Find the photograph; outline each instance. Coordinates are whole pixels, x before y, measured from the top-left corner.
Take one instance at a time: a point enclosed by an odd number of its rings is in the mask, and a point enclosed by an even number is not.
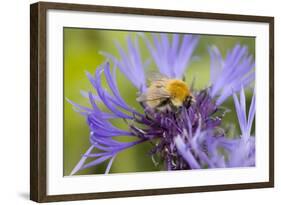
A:
[[[30,6],[30,124],[30,199],[37,202],[48,202],[159,195],[261,188],[274,187],[274,18],[270,16],[259,16],[219,13],[94,5],[44,2],[38,2]]]
[[[189,33],[157,32],[69,27],[63,27],[63,176],[106,174],[115,174],[145,172],[168,171],[173,172],[185,170],[212,169],[223,169],[249,167],[256,167],[255,118],[256,109],[255,90],[255,64],[256,38],[252,36],[224,35]]]

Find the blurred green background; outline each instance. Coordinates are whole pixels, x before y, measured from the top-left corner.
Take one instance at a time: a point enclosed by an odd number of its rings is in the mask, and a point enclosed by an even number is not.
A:
[[[94,91],[84,72],[87,71],[94,74],[96,68],[107,59],[98,53],[101,51],[105,51],[119,57],[114,41],[118,41],[125,49],[126,45],[126,38],[129,34],[135,37],[137,32],[88,29],[72,28],[64,28],[64,145],[63,149],[64,159],[64,176],[68,176],[90,145],[89,138],[89,129],[87,125],[86,120],[83,116],[73,110],[72,105],[65,100],[67,98],[81,105],[90,106],[88,100],[81,95],[80,91]],[[189,67],[186,76],[187,83],[192,81],[195,77],[195,88],[199,89],[207,87],[209,80],[209,65],[210,61],[207,49],[208,46],[215,45],[219,48],[223,55],[237,43],[247,45],[251,54],[255,54],[255,38],[251,37],[219,36],[213,35],[202,35],[194,54],[196,56],[200,56],[199,60],[194,61]],[[151,159],[148,153],[151,148],[151,144],[147,142],[136,146],[120,153],[116,158],[112,166],[110,173],[153,171],[159,170],[153,164]],[[121,73],[117,72],[117,80],[119,88],[121,94],[128,104],[140,110],[140,106],[135,102],[137,90],[132,85]],[[233,111],[227,114],[224,123],[232,123],[236,129],[234,135],[240,132],[236,116],[234,110],[232,98],[223,105]],[[100,174],[105,172],[106,162],[101,165],[78,172],[77,174]],[[144,60],[150,55],[145,48],[143,40],[139,38],[140,49]],[[114,125],[126,128],[123,121],[115,121]],[[247,93],[247,105],[249,105],[251,97],[250,90]],[[146,32],[145,35],[150,35]]]

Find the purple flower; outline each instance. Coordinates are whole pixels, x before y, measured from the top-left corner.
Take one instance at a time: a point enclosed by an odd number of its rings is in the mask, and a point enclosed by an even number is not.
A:
[[[116,81],[112,76],[108,62],[97,69],[94,77],[89,73],[87,73],[88,78],[98,95],[99,96],[94,96],[90,91],[88,94],[89,100],[91,104],[92,108],[86,108],[78,105],[69,100],[86,118],[91,131],[90,134],[90,141],[92,145],[88,151],[84,155],[72,172],[71,175],[75,174],[78,171],[93,166],[97,165],[109,159],[110,159],[106,171],[108,173],[115,157],[118,153],[128,148],[147,140],[145,138],[130,142],[121,142],[115,139],[116,137],[125,136],[129,136],[134,137],[134,133],[129,130],[122,130],[112,125],[110,121],[112,119],[123,119],[130,120],[134,119],[134,115],[139,116],[144,116],[137,112],[132,108],[128,106],[121,96],[117,88]],[[101,75],[104,74],[110,89],[110,93],[101,86]],[[98,106],[96,102],[98,98],[108,108],[109,112],[102,111]],[[92,162],[85,164],[86,158],[93,158]],[[98,149],[101,152],[95,153],[91,153],[94,148]],[[131,114],[127,114],[128,111]]]
[[[255,164],[255,137],[251,136],[251,132],[253,120],[254,120],[255,112],[255,95],[253,95],[249,111],[248,117],[247,118],[246,110],[246,106],[244,90],[243,87],[240,92],[240,102],[238,99],[235,93],[233,96],[236,110],[237,116],[239,122],[241,133],[237,141],[237,145],[232,149],[230,150],[229,159],[228,163],[229,167],[246,166],[254,166]]]
[[[233,139],[228,138],[223,132],[221,135],[214,136],[214,130],[203,130],[200,124],[194,133],[192,130],[185,132],[181,135],[177,135],[175,139],[175,143],[180,154],[190,166],[193,169],[198,169],[206,167],[211,168],[218,167],[247,167],[255,165],[255,137],[251,136],[251,130],[254,117],[255,113],[255,97],[253,94],[252,100],[249,111],[248,120],[246,114],[246,102],[245,98],[244,89],[242,88],[240,92],[240,102],[235,94],[233,94],[235,105],[237,115],[241,131],[241,135]],[[219,153],[219,149],[223,149],[227,153],[227,157]]]
[[[213,97],[219,97],[216,101],[217,105],[221,105],[228,97],[232,95],[232,93],[240,90],[241,86],[246,87],[255,79],[255,74],[254,69],[255,65],[253,60],[253,56],[249,54],[246,46],[242,46],[237,44],[232,50],[228,52],[225,59],[223,59],[219,50],[217,47],[213,46],[209,48],[209,52],[211,61],[210,66],[210,78],[211,90],[210,95]]]
[[[194,51],[198,43],[199,39],[199,35],[185,35],[173,34],[171,42],[169,39],[167,34],[162,34],[158,35],[156,34],[152,34],[153,39],[153,43],[150,42],[148,38],[144,34],[143,36],[147,46],[154,61],[155,62],[160,73],[168,77],[182,79],[183,76],[191,60]]]
[[[120,70],[132,83],[132,84],[142,92],[145,91],[146,87],[146,82],[145,73],[144,71],[148,64],[148,61],[144,63],[143,62],[140,55],[139,50],[138,40],[137,37],[135,39],[133,43],[132,40],[130,36],[128,36],[127,41],[127,54],[126,52],[121,46],[118,42],[115,43],[121,57],[121,59],[119,59],[114,56],[110,54],[105,52],[100,52],[106,57],[114,62],[115,66],[117,66]]]
[[[250,134],[255,112],[255,98],[253,97],[247,121],[246,112],[245,97],[243,88],[250,84],[254,79],[254,75],[252,57],[248,55],[246,47],[238,45],[228,54],[224,61],[216,47],[210,48],[211,62],[211,85],[204,90],[192,90],[194,102],[190,104],[185,104],[177,110],[168,110],[160,112],[140,102],[143,109],[140,113],[125,102],[120,94],[116,80],[116,69],[120,70],[132,83],[141,94],[147,90],[145,71],[149,61],[143,62],[139,49],[137,37],[133,42],[129,36],[127,42],[127,52],[116,42],[116,46],[120,55],[120,59],[108,53],[103,53],[112,63],[112,68],[109,61],[97,68],[94,75],[88,72],[86,74],[94,89],[96,94],[90,92],[82,94],[89,99],[91,107],[85,107],[68,100],[75,108],[79,112],[85,117],[90,130],[89,136],[91,145],[73,170],[71,176],[81,170],[86,169],[104,162],[108,163],[105,173],[109,173],[112,164],[116,156],[124,150],[146,141],[150,141],[153,145],[149,153],[156,166],[160,164],[167,170],[181,170],[225,167],[252,166],[255,160],[254,139]],[[170,78],[182,79],[192,57],[193,52],[199,40],[199,35],[181,35],[174,34],[171,39],[165,34],[154,34],[152,43],[143,33],[143,39],[151,56],[160,72]],[[233,139],[229,139],[222,123],[228,110],[219,105],[233,95],[236,110],[242,135]],[[112,119],[122,119],[127,127],[120,129],[112,124]],[[104,88],[101,82],[102,74],[105,78],[109,89]],[[133,139],[127,143],[119,139],[123,136],[127,136]],[[242,88],[239,102],[235,93]],[[106,106],[106,111],[101,109],[100,105]],[[225,150],[226,155],[218,150]]]
[[[217,107],[210,97],[208,89],[197,92],[194,93],[195,103],[187,107],[183,107],[180,112],[176,113],[172,111],[164,113],[158,113],[146,108],[147,121],[150,126],[145,130],[145,134],[156,132],[159,133],[157,137],[158,140],[155,146],[151,151],[151,155],[160,155],[159,162],[164,161],[167,170],[178,170],[199,168],[196,162],[197,156],[201,157],[204,162],[212,167],[216,166],[209,162],[205,153],[200,151],[196,141],[201,141],[207,132],[210,132],[220,125],[224,112],[217,113],[218,109]],[[220,133],[212,133],[212,137],[220,137]],[[183,154],[184,150],[190,152],[187,156]],[[196,156],[192,156],[194,150],[198,150]]]

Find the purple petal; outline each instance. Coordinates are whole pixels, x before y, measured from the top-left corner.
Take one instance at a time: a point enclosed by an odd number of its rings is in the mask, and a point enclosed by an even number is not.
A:
[[[86,154],[87,155],[93,150],[94,146],[92,145],[86,152],[81,159],[74,168],[70,174],[71,176],[73,175],[80,170],[81,170],[81,168],[85,162],[87,158]]]
[[[183,139],[182,141],[181,137],[177,136],[175,139],[175,143],[178,150],[180,154],[188,163],[192,169],[199,169],[201,168],[199,164],[194,157],[187,146],[185,145]]]
[[[89,108],[78,104],[72,101],[67,98],[66,99],[67,101],[75,107],[79,109],[80,110],[88,112],[92,112],[93,111]]]
[[[233,94],[233,97],[236,110],[237,114],[238,121],[241,129],[241,132],[244,133],[245,131],[246,122],[245,119],[245,112],[243,112],[239,103],[239,101],[236,95],[237,94]]]
[[[218,97],[217,101],[217,105],[222,104],[228,97],[232,95],[233,92],[237,92],[241,87],[245,87],[249,85],[254,79],[254,72],[251,74],[255,65],[253,61],[253,57],[248,54],[248,50],[246,46],[240,46],[238,43],[232,50],[228,52],[227,57],[223,60],[219,51],[215,46],[209,49],[210,56],[211,60],[211,80],[210,78],[211,86],[211,97]]]
[[[106,169],[105,174],[108,174],[112,165],[113,162],[116,156],[115,154],[110,160],[108,164]]]
[[[112,155],[105,155],[107,156],[103,156],[97,159],[92,161],[92,162],[86,164],[79,170],[83,170],[90,167],[95,166],[102,163],[103,162],[112,157]]]
[[[255,115],[256,107],[256,101],[255,94],[253,94],[253,95],[249,111],[248,119],[248,123],[246,124],[248,124],[247,129],[249,131],[248,134],[250,135],[251,130],[253,121]]]

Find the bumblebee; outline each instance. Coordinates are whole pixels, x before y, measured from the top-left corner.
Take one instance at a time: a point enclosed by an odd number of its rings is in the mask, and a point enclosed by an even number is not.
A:
[[[137,99],[137,101],[157,111],[163,112],[168,111],[175,111],[179,110],[182,106],[189,107],[194,98],[187,84],[183,80],[177,79],[172,79],[164,76],[156,77],[154,77],[151,81],[150,85],[145,92],[140,95]]]

